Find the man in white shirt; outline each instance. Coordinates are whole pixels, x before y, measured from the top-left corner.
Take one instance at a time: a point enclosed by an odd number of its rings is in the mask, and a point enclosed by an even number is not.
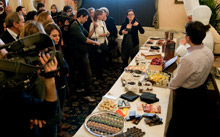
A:
[[[206,28],[201,22],[196,21],[194,22],[187,23],[185,28],[186,34],[186,41],[190,46],[187,50],[186,54],[180,61],[178,68],[177,73],[173,79],[169,82],[169,88],[174,91],[175,95],[175,99],[173,103],[173,114],[169,126],[167,133],[167,137],[203,137],[207,136],[214,137],[218,135],[216,132],[218,131],[219,124],[217,120],[218,112],[216,109],[216,104],[212,104],[208,99],[205,82],[207,78],[211,71],[212,66],[214,62],[214,57],[212,52],[207,46],[202,44],[202,42],[206,35],[206,31],[210,28]]]

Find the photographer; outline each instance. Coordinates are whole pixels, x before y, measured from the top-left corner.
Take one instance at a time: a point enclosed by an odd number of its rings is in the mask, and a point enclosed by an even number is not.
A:
[[[67,14],[66,12],[62,11],[58,13],[57,17],[57,21],[56,23],[59,27],[62,33],[62,37],[61,41],[63,42],[62,45],[62,51],[64,55],[64,58],[68,61],[66,62],[70,62],[68,60],[67,51],[68,53],[67,45],[68,41],[72,40],[72,39],[69,34],[69,28],[70,24],[75,20],[71,18],[73,17],[72,16],[74,15],[73,11],[72,14],[68,15]]]
[[[11,134],[6,136],[19,136],[26,137],[39,136],[38,127],[41,128],[42,124],[46,124],[46,120],[53,118],[57,113],[57,99],[56,92],[54,75],[50,75],[50,76],[46,78],[39,75],[41,72],[34,71],[30,74],[25,73],[5,71],[5,69],[0,69],[0,107],[4,113],[0,114],[1,121],[0,132],[5,135],[9,133]],[[55,57],[51,62],[47,62],[51,55],[40,54],[37,50],[37,54],[25,54],[24,60],[31,60],[38,57],[40,55],[39,60],[33,61],[27,64],[33,65],[34,62],[39,62],[43,65],[45,74],[49,74],[48,72],[56,71],[57,67],[57,61]],[[24,37],[38,32],[44,33],[42,25],[37,23],[33,21],[28,21],[25,25],[20,37]],[[0,60],[2,64],[5,60]],[[19,65],[20,60],[16,61]],[[37,91],[41,92],[36,94],[36,90]],[[38,63],[34,64],[37,65],[41,65]],[[8,56],[4,59],[6,60]],[[23,61],[23,57],[21,58]],[[20,125],[14,125],[19,124]]]
[[[0,115],[0,119],[1,123],[0,130],[1,134],[3,134],[9,136],[14,136],[31,137],[37,134],[37,133],[33,130],[38,128],[36,128],[30,129],[30,120],[33,119],[45,120],[50,118],[54,116],[56,114],[57,110],[57,99],[55,85],[55,81],[53,77],[49,78],[45,78],[40,76],[44,82],[45,86],[45,97],[43,101],[33,97],[27,93],[31,91],[25,91],[20,88],[15,87],[13,88],[4,88],[0,93],[0,105],[2,113]],[[48,55],[41,54],[43,55],[39,58],[42,65],[45,65],[44,69],[46,73],[53,71],[57,69],[57,62],[56,58],[52,59],[54,60],[47,64],[46,63],[51,55],[47,54]],[[41,124],[40,121],[35,121],[34,125]],[[10,75],[12,74],[7,73],[5,74]]]

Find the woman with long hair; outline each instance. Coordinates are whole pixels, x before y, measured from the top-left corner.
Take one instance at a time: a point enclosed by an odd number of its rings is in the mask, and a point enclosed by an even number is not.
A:
[[[60,28],[53,22],[48,22],[48,23],[44,25],[45,32],[49,35],[52,40],[54,41],[56,50],[56,57],[58,62],[58,66],[60,69],[58,70],[58,74],[55,78],[56,86],[57,91],[60,104],[60,110],[63,111],[64,103],[66,98],[67,84],[67,75],[69,72],[69,67],[66,61],[63,57],[62,51],[61,48],[61,41],[62,37]],[[54,47],[51,47],[51,49],[52,51]]]
[[[135,17],[135,14],[133,10],[131,9],[130,8],[127,12],[125,22],[123,23],[119,32],[120,35],[124,35],[122,42],[122,54],[123,68],[124,68],[129,65],[128,64],[129,57],[131,57],[131,61],[133,59],[138,52],[139,50],[139,41],[138,30],[142,35],[145,32],[140,23]]]

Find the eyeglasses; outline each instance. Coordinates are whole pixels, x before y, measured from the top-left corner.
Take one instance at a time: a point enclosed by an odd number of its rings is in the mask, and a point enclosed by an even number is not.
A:
[[[134,16],[134,14],[128,14],[128,16]]]

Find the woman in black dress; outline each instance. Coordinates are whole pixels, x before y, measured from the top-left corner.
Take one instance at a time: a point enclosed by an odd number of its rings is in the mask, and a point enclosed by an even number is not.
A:
[[[138,30],[142,35],[145,32],[138,20],[136,20],[134,11],[131,9],[130,8],[127,12],[125,22],[123,23],[119,32],[120,35],[124,34],[124,36],[122,42],[122,54],[123,68],[124,68],[129,65],[128,64],[129,57],[131,57],[131,61],[133,59],[138,52],[139,50],[139,43]]]

